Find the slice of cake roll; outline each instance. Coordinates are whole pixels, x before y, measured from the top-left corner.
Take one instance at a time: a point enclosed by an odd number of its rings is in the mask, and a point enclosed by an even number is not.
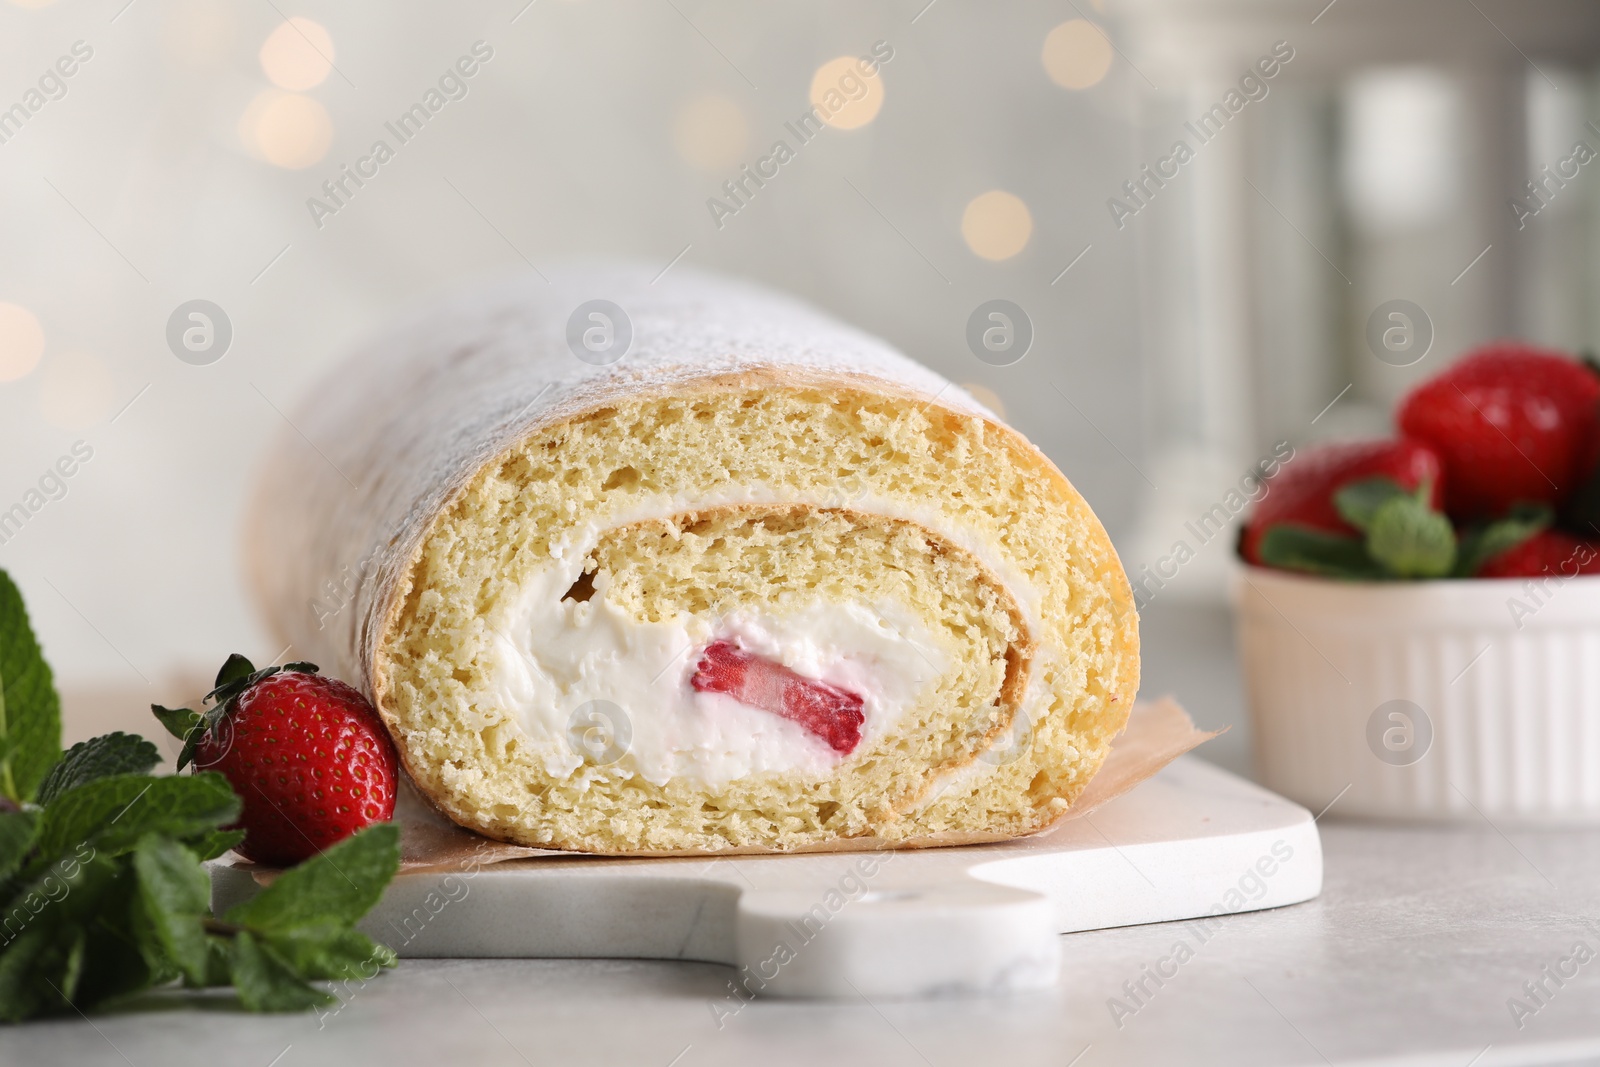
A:
[[[652,284],[650,271],[598,269],[484,289],[408,321],[368,344],[317,388],[269,456],[247,526],[253,583],[270,621],[294,653],[362,686],[376,702],[416,787],[454,822],[499,840],[560,849],[658,855],[972,843],[1032,833],[1063,815],[1099,767],[1127,719],[1138,684],[1138,622],[1126,576],[1099,520],[1048,458],[960,389],[878,341],[771,292],[679,269]]]

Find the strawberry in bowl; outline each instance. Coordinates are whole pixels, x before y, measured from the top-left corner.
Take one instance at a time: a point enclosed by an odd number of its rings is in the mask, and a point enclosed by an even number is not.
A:
[[[1268,482],[1268,490],[1242,530],[1238,552],[1246,561],[1259,566],[1358,580],[1376,580],[1475,576],[1487,562],[1546,530],[1553,514],[1546,505],[1516,505],[1495,521],[1457,527],[1440,505],[1444,496],[1440,457],[1429,445],[1405,439],[1330,445],[1309,451],[1297,466],[1288,467]]]
[[[1437,450],[1449,478],[1446,507],[1459,521],[1499,517],[1520,503],[1564,504],[1593,473],[1596,457],[1600,379],[1589,367],[1560,354],[1518,344],[1501,343],[1477,350],[1415,389],[1402,400],[1396,419],[1402,433]]]
[[[1238,639],[1251,710],[1257,762],[1265,784],[1319,811],[1336,797],[1342,814],[1380,818],[1600,822],[1600,724],[1600,673],[1591,668],[1600,630],[1600,376],[1578,360],[1525,345],[1500,342],[1473,352],[1408,394],[1399,405],[1397,438],[1305,449],[1274,476],[1241,532],[1235,586]]]
[[[1491,556],[1475,572],[1478,578],[1527,578],[1547,576],[1573,577],[1579,574],[1600,573],[1600,544],[1588,541],[1561,530],[1542,530],[1534,535]]]
[[[1352,501],[1363,485],[1392,487],[1390,495],[1410,502],[1409,510],[1419,516],[1436,515],[1442,496],[1442,464],[1437,454],[1425,444],[1403,441],[1368,441],[1337,444],[1310,451],[1267,482],[1268,490],[1244,527],[1238,551],[1253,564],[1336,574],[1348,570],[1351,577],[1367,576],[1375,562],[1364,557],[1363,529],[1371,523],[1349,509]],[[1395,559],[1390,561],[1401,574],[1413,569],[1410,561]]]

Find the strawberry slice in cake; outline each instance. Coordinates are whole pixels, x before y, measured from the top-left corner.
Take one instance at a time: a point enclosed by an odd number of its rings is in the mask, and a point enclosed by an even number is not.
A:
[[[746,705],[767,711],[799,724],[823,740],[836,752],[848,755],[860,744],[864,702],[862,696],[821,681],[806,678],[782,665],[744,651],[731,641],[717,640],[704,649],[690,683],[696,691],[725,694]]]

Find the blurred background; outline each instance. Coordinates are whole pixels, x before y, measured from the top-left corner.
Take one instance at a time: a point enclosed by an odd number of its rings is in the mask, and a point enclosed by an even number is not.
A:
[[[1145,570],[1146,693],[1191,691],[1203,725],[1241,721],[1224,598],[1231,537],[1195,538],[1186,525],[1218,504],[1278,444],[1384,432],[1394,398],[1476,341],[1513,334],[1576,351],[1595,346],[1600,210],[1596,77],[1600,6],[1575,0],[1073,0],[736,3],[732,0],[471,0],[444,5],[308,0],[0,0],[0,564],[20,582],[68,703],[69,737],[142,722],[144,702],[189,697],[229,651],[273,657],[239,579],[239,510],[267,439],[291,427],[295,402],[350,343],[391,316],[477,277],[605,256],[743,275],[792,291],[890,341],[983,397],[1055,459],[1102,516],[1136,581]],[[967,343],[969,317],[995,298],[1013,302],[1031,325],[1032,344],[1021,358],[982,358]],[[782,140],[794,156],[748,195],[726,190]],[[792,126],[814,103],[830,114],[824,129],[798,138]],[[1212,756],[1242,766],[1238,731]],[[846,80],[860,56],[879,57],[874,76]],[[1182,566],[1161,565],[1181,539],[1196,551]]]

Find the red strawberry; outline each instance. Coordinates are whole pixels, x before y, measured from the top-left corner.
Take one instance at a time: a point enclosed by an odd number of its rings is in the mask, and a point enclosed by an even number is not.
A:
[[[1589,369],[1557,352],[1504,341],[1478,350],[1412,391],[1401,403],[1397,419],[1403,433],[1433,445],[1443,461],[1447,480],[1446,509],[1457,521],[1500,517],[1518,502],[1543,502],[1558,507],[1585,481],[1593,468],[1600,428],[1600,380]]]
[[[1600,573],[1600,544],[1578,538],[1560,530],[1544,530],[1515,546],[1490,558],[1478,570],[1477,577],[1497,578],[1555,576],[1570,577],[1580,574]]]
[[[1389,478],[1407,490],[1415,490],[1426,481],[1432,484],[1431,499],[1437,509],[1442,490],[1441,464],[1438,455],[1426,445],[1405,439],[1397,441],[1368,441],[1325,445],[1291,458],[1266,484],[1266,494],[1260,498],[1244,529],[1239,551],[1250,563],[1265,565],[1260,555],[1261,542],[1269,528],[1281,525],[1295,525],[1329,533],[1356,536],[1359,532],[1339,515],[1334,498],[1339,489],[1352,483],[1379,477]]]
[[[828,743],[836,751],[848,754],[859,744],[864,720],[862,697],[826,683],[804,677],[782,665],[743,651],[730,641],[718,640],[707,646],[690,681],[696,691],[722,693],[746,705],[765,710],[799,724]]]
[[[197,722],[192,713],[156,712],[186,742],[179,769],[191,758],[198,769],[220,771],[241,799],[243,809],[236,827],[246,832],[236,851],[256,863],[285,867],[302,861],[373,823],[388,821],[393,816],[398,780],[398,762],[394,745],[370,703],[358,691],[343,682],[318,675],[315,665],[300,663],[257,671],[242,656],[233,656],[218,677],[218,686],[206,699],[216,703]],[[181,733],[168,719],[176,715],[189,716]]]

